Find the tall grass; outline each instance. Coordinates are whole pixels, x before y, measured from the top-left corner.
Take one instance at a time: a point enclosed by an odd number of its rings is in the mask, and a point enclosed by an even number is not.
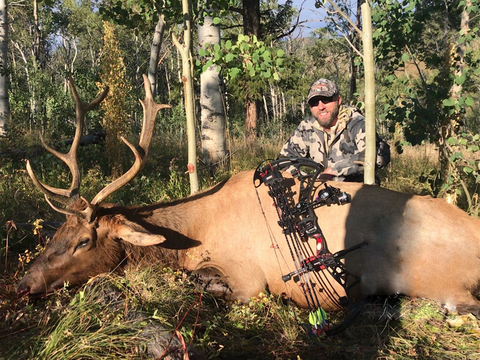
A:
[[[183,351],[183,344],[175,339],[181,338],[192,354],[202,354],[208,358],[227,359],[405,359],[476,359],[480,354],[479,344],[480,336],[479,322],[474,318],[446,317],[439,305],[428,300],[399,298],[394,301],[378,298],[368,303],[361,314],[346,331],[331,337],[310,337],[297,321],[304,322],[307,316],[303,311],[283,303],[281,299],[261,293],[247,304],[214,299],[196,287],[194,277],[157,266],[131,270],[122,277],[115,275],[99,276],[75,294],[69,303],[68,294],[64,289],[45,302],[27,305],[15,314],[28,313],[29,321],[35,324],[33,330],[26,328],[22,343],[11,336],[7,340],[0,335],[0,357],[7,359],[126,359],[159,358],[167,347],[172,351]],[[17,324],[16,330],[23,328]]]
[[[402,192],[423,195],[432,194],[431,188],[428,182],[428,176],[432,170],[438,169],[439,165],[438,160],[438,153],[433,145],[429,144],[420,146],[407,146],[403,147],[403,151],[401,155],[392,149],[391,162],[386,169],[380,170],[382,178],[382,186],[394,190]]]

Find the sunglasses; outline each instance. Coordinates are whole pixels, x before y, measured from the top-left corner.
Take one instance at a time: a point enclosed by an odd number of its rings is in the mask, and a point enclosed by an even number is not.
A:
[[[311,99],[308,103],[310,107],[313,107],[318,105],[320,101],[324,104],[327,104],[331,102],[335,101],[336,97],[334,96],[332,97],[316,97]]]

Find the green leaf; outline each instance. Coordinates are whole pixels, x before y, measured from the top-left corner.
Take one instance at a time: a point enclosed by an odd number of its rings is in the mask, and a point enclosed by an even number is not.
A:
[[[468,106],[472,106],[474,105],[474,101],[472,97],[469,95],[468,95],[465,100],[465,104]]]
[[[199,48],[198,51],[198,55],[201,56],[206,56],[210,53],[205,49],[203,48]]]
[[[462,153],[460,152],[454,152],[449,158],[451,162],[455,162],[458,159],[463,159],[464,157]]]
[[[232,78],[232,79],[236,77],[240,72],[240,69],[238,68],[233,68],[231,69],[230,70],[230,78]]]
[[[455,137],[451,137],[447,139],[447,144],[452,145],[457,145],[458,143],[458,139],[454,138]]]
[[[401,58],[403,62],[406,62],[410,60],[410,57],[408,53],[403,53]]]
[[[248,52],[249,48],[250,50],[250,46],[249,44],[244,42],[245,43],[241,43],[240,46],[240,50],[246,52]]]
[[[396,79],[396,76],[394,75],[391,75],[387,76],[387,79],[388,81],[393,83]]]
[[[267,50],[263,52],[262,56],[265,60],[269,60],[271,59],[271,55],[270,51]]]
[[[467,74],[463,73],[459,76],[456,76],[455,79],[455,83],[459,85],[463,85],[466,79],[466,75]]]
[[[409,12],[415,8],[415,2],[411,1],[413,2],[406,2],[409,4],[405,7],[404,11],[408,13]]]
[[[213,24],[216,25],[217,25],[221,23],[221,19],[218,17],[214,17],[212,20]]]
[[[450,107],[454,106],[455,102],[454,99],[450,98],[448,99],[444,99],[443,102],[442,102],[445,107]]]
[[[225,60],[227,63],[232,61],[233,60],[237,57],[235,54],[229,53],[225,56]]]

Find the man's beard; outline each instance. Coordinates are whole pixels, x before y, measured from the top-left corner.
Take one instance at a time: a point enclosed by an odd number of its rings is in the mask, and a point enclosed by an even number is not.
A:
[[[328,129],[332,127],[334,125],[339,113],[339,106],[337,105],[335,109],[330,112],[330,116],[326,120],[324,119],[320,120],[320,117],[317,116],[316,119],[319,124],[323,127]]]

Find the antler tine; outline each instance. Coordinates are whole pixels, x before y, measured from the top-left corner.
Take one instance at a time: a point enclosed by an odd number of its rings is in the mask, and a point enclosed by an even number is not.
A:
[[[154,101],[150,83],[148,78],[144,73],[143,77],[144,81],[145,95],[145,100],[139,100],[142,106],[144,114],[142,128],[139,141],[139,147],[143,150],[145,154],[145,158],[147,157],[151,140],[152,139],[156,116],[159,110],[166,108],[171,108],[171,105],[163,104],[159,104]]]
[[[171,105],[163,104],[159,104],[154,101],[150,82],[147,76],[143,74],[145,94],[145,100],[139,100],[143,109],[143,122],[139,142],[139,149],[121,136],[122,141],[131,149],[135,156],[135,161],[131,168],[119,178],[108,185],[98,193],[90,203],[93,206],[99,204],[108,196],[125,185],[133,179],[143,167],[146,161],[147,156],[154,129],[154,126],[157,114],[160,109],[171,108]]]
[[[75,86],[70,76],[69,83],[76,106],[76,128],[74,138],[70,149],[67,154],[57,151],[46,144],[41,135],[41,141],[46,150],[64,162],[68,167],[72,175],[72,180],[69,190],[52,187],[42,183],[35,177],[29,161],[26,162],[27,172],[32,179],[34,183],[44,194],[47,199],[47,202],[51,205],[53,209],[62,213],[73,215],[78,215],[80,212],[67,210],[63,211],[52,204],[50,200],[53,200],[62,204],[68,205],[71,199],[79,196],[79,189],[81,181],[81,177],[77,159],[77,153],[84,127],[84,120],[87,112],[103,100],[108,93],[109,90],[107,86],[102,93],[90,103],[86,105],[82,102],[78,94]],[[88,201],[85,200],[88,206]]]
[[[72,183],[69,191],[75,191],[78,193],[81,181],[81,177],[77,157],[77,153],[83,131],[85,118],[88,111],[101,102],[107,96],[109,89],[107,85],[101,94],[96,97],[93,101],[88,104],[83,103],[79,96],[71,76],[69,78],[69,83],[74,100],[76,104],[76,129],[74,139],[68,154],[57,153],[60,158],[67,164],[72,174]]]
[[[45,198],[48,204],[56,211],[63,214],[68,215],[76,216],[81,218],[90,219],[94,211],[94,209],[85,198],[81,197],[80,198],[85,202],[87,206],[85,210],[81,211],[68,208],[60,208],[54,205],[49,198],[45,195]]]
[[[64,189],[60,189],[54,188],[44,184],[38,180],[34,174],[29,160],[26,160],[26,169],[28,174],[36,186],[45,196],[65,205],[67,205],[67,199],[74,195],[68,190]]]
[[[99,204],[108,196],[125,185],[132,180],[141,169],[143,161],[142,160],[146,158],[140,154],[136,147],[127,140],[121,135],[121,140],[131,149],[135,156],[135,161],[131,168],[125,173],[114,181],[103,188],[94,198],[90,203],[93,207]]]

